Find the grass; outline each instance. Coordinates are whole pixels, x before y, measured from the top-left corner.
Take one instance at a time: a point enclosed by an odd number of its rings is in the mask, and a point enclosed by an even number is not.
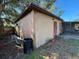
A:
[[[35,53],[35,51],[33,52],[29,55],[30,54],[26,54],[24,57],[24,59],[44,59],[43,56],[40,55],[39,52],[36,51]]]

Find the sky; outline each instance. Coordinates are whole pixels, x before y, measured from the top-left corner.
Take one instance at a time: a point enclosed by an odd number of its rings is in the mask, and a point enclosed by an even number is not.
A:
[[[64,12],[61,17],[63,20],[68,21],[74,21],[75,19],[79,19],[79,0],[56,0],[55,5],[63,10]]]

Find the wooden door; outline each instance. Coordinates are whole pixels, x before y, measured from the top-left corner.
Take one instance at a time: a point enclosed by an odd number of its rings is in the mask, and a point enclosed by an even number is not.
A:
[[[56,36],[57,32],[57,22],[54,22],[54,36]]]

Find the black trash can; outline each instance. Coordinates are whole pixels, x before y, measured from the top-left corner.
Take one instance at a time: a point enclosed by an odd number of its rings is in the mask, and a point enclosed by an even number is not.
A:
[[[32,38],[24,38],[24,53],[26,54],[30,54],[33,50],[33,42]]]

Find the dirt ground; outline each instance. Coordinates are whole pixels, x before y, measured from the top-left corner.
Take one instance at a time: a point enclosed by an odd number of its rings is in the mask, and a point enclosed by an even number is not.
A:
[[[64,40],[62,37],[57,37],[59,38],[55,39],[57,41],[51,41],[49,42],[43,46],[39,48],[34,51],[33,52],[29,57],[29,55],[25,55],[24,58],[25,59],[79,59],[79,40],[77,39],[78,40],[74,39],[67,39],[66,41],[66,37]],[[54,43],[53,44],[53,42],[54,42]]]
[[[56,39],[50,41],[44,45],[39,48],[35,50],[30,54],[25,54],[25,55],[22,53],[17,53],[21,50],[19,50],[15,47],[15,43],[13,43],[6,45],[2,48],[1,49],[2,45],[1,43],[0,48],[0,59],[79,59],[79,41],[77,37],[77,39],[75,38],[68,38],[64,37],[66,38],[61,37],[57,37]]]
[[[22,59],[23,58],[22,55],[23,57],[22,49],[17,46],[14,40],[12,40],[8,38],[4,39],[0,39],[0,59]]]

